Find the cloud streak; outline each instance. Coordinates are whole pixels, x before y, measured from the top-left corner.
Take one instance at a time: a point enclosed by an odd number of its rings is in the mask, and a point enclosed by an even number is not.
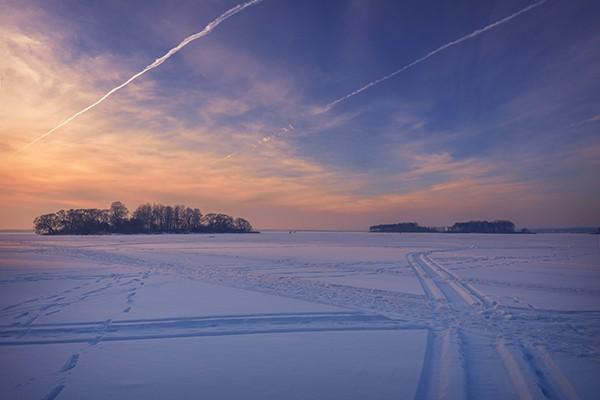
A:
[[[189,36],[184,39],[175,47],[171,49],[165,54],[139,72],[135,74],[121,84],[112,89],[95,102],[74,114],[47,132],[37,137],[22,148],[21,151],[38,142],[72,121],[79,116],[85,113],[101,103],[113,94],[126,86],[147,72],[159,66],[191,42],[206,36],[219,25],[226,20],[247,8],[260,2],[263,0],[252,0],[236,6],[228,10],[212,21],[201,31]]]
[[[382,83],[407,70],[414,66],[423,62],[435,55],[449,48],[480,35],[510,21],[515,18],[529,11],[542,5],[548,1],[546,0],[541,0],[526,7],[508,16],[474,31],[460,38],[445,44],[408,64],[396,70],[389,74],[370,82],[356,90],[341,97],[327,104],[319,113],[321,114],[329,111],[338,104],[347,100],[378,84]]]

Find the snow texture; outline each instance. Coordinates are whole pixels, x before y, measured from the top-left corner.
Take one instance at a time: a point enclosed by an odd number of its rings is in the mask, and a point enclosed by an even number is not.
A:
[[[268,232],[257,235],[191,235],[44,237],[27,234],[0,234],[0,394],[6,399],[136,399],[141,398],[372,399],[410,398],[421,399],[595,399],[600,391],[600,244],[598,236],[569,234],[525,235],[328,233],[295,233]]]

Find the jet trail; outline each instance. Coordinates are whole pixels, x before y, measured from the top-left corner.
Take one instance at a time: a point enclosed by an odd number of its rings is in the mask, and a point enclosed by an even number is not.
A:
[[[331,102],[324,107],[318,114],[326,113],[338,104],[368,89],[389,79],[426,60],[440,52],[477,36],[483,33],[507,22],[547,2],[547,0],[541,0],[526,7],[506,17],[474,31],[460,38],[445,44],[395,71],[383,77],[373,81],[350,93]]]
[[[66,125],[79,116],[83,114],[101,103],[113,94],[126,86],[147,72],[159,66],[168,59],[184,47],[194,40],[199,39],[207,35],[220,24],[231,17],[245,9],[258,3],[263,0],[252,0],[236,6],[228,10],[212,21],[201,31],[187,37],[183,40],[175,47],[169,50],[166,54],[159,58],[139,72],[135,74],[123,83],[109,91],[94,103],[86,107],[65,120],[52,129],[36,138],[21,149],[21,151],[41,140],[60,128]]]

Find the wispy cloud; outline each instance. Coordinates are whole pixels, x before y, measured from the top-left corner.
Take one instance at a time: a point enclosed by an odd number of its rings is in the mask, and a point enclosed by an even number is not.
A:
[[[62,127],[66,125],[78,117],[101,103],[113,94],[128,85],[147,72],[155,69],[183,48],[193,41],[201,38],[212,32],[216,27],[229,18],[240,12],[246,8],[254,5],[263,0],[252,0],[246,3],[238,5],[228,10],[212,21],[201,31],[187,37],[176,46],[168,51],[165,55],[161,56],[152,63],[139,72],[133,75],[123,83],[110,90],[99,99],[93,103],[74,114],[47,132],[37,137],[22,148],[23,150],[43,139]]]
[[[571,127],[579,126],[588,124],[593,123],[600,122],[600,114],[598,114],[593,116],[571,124]]]
[[[180,202],[201,207],[203,211],[220,211],[249,218],[258,228],[365,228],[375,223],[411,219],[426,224],[444,224],[465,218],[511,218],[520,225],[575,224],[599,213],[594,174],[598,166],[598,140],[589,140],[596,122],[562,133],[571,121],[595,118],[594,104],[586,103],[574,112],[561,114],[560,124],[547,117],[579,97],[581,84],[593,87],[593,76],[574,82],[556,78],[578,69],[558,67],[521,92],[510,91],[483,119],[451,126],[436,123],[437,92],[426,89],[418,95],[357,104],[353,109],[317,115],[313,112],[315,101],[302,84],[316,75],[281,60],[280,49],[273,50],[277,63],[236,35],[235,29],[226,30],[197,46],[190,46],[155,73],[148,74],[102,104],[102,112],[90,112],[77,118],[51,139],[20,153],[12,152],[26,142],[27,132],[42,132],[68,110],[78,110],[98,98],[117,82],[124,82],[144,55],[102,47],[100,51],[82,50],[77,43],[96,40],[78,25],[60,24],[37,7],[33,16],[0,15],[0,160],[0,222],[3,227],[29,227],[33,216],[67,207],[103,207],[118,198],[131,207],[145,201]],[[484,138],[495,136],[498,142],[485,155],[479,142],[469,154],[459,151]],[[486,42],[486,58],[504,72],[507,66],[489,55],[504,56]],[[546,138],[557,137],[574,142],[570,148]],[[164,31],[164,22],[149,17],[157,31]],[[556,43],[585,59],[579,61],[591,65],[582,52]],[[192,17],[178,28],[188,32],[194,22]],[[253,23],[232,26],[253,33]],[[551,131],[540,129],[539,120],[547,121],[545,127],[561,126]],[[504,124],[482,134],[481,128]],[[528,57],[514,57],[521,63],[529,63]],[[535,30],[545,41],[547,31]],[[503,78],[492,72],[490,79]]]
[[[419,58],[387,75],[370,82],[359,88],[329,103],[318,112],[325,113],[329,111],[338,104],[347,100],[378,84],[382,83],[411,68],[423,62],[437,54],[449,48],[471,39],[510,21],[515,18],[533,9],[538,7],[547,2],[547,0],[541,0],[526,7],[510,15],[495,22],[485,26],[457,39],[447,43]]]

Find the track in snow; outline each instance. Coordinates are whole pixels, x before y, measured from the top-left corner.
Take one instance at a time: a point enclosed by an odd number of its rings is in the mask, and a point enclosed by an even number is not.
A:
[[[554,363],[543,347],[530,347],[520,341],[519,331],[512,326],[508,313],[486,298],[486,296],[432,259],[429,252],[419,252],[408,255],[409,261],[419,279],[430,302],[436,310],[449,316],[449,326],[431,330],[426,359],[422,375],[426,382],[419,387],[418,397],[425,399],[486,398],[513,398],[522,400],[552,398],[577,398],[576,392],[566,377]],[[461,376],[457,376],[456,365],[462,365]],[[455,375],[452,379],[448,378],[451,374]]]
[[[283,271],[283,267],[271,264],[262,268],[216,265],[195,265],[175,259],[161,262],[141,252],[127,255],[96,248],[63,248],[50,246],[43,251],[81,259],[125,265],[132,271],[125,274],[101,276],[48,296],[43,296],[8,305],[0,310],[0,317],[14,319],[13,324],[0,326],[0,346],[69,343],[81,343],[89,346],[69,356],[58,370],[59,378],[47,398],[57,398],[65,386],[68,373],[77,367],[80,358],[100,342],[247,334],[326,331],[425,329],[429,331],[425,359],[416,395],[416,399],[471,398],[517,398],[522,399],[577,398],[576,390],[550,356],[548,347],[568,343],[590,344],[586,350],[597,347],[590,332],[596,332],[600,313],[517,309],[500,305],[476,288],[477,280],[465,279],[443,267],[434,257],[435,251],[414,252],[406,257],[422,287],[424,295],[414,295],[386,290],[363,288],[303,278]],[[342,313],[323,313],[232,315],[124,320],[117,315],[108,320],[77,323],[42,324],[37,321],[40,315],[51,315],[79,303],[113,292],[123,296],[122,316],[135,307],[137,295],[151,274],[168,275],[297,299],[343,307],[350,311]],[[337,268],[332,265],[327,275],[346,276],[360,271],[360,265]],[[399,272],[391,266],[375,270],[385,275]]]
[[[254,315],[247,315],[203,317],[192,317],[86,322],[73,323],[41,324],[26,328],[0,326],[0,346],[30,345],[68,343],[88,343],[116,341],[128,341],[150,339],[168,339],[188,337],[238,335],[265,333],[315,332],[334,331],[423,329],[427,327],[402,322],[371,314],[355,313],[329,313],[260,314]],[[27,335],[22,334],[27,328]]]

